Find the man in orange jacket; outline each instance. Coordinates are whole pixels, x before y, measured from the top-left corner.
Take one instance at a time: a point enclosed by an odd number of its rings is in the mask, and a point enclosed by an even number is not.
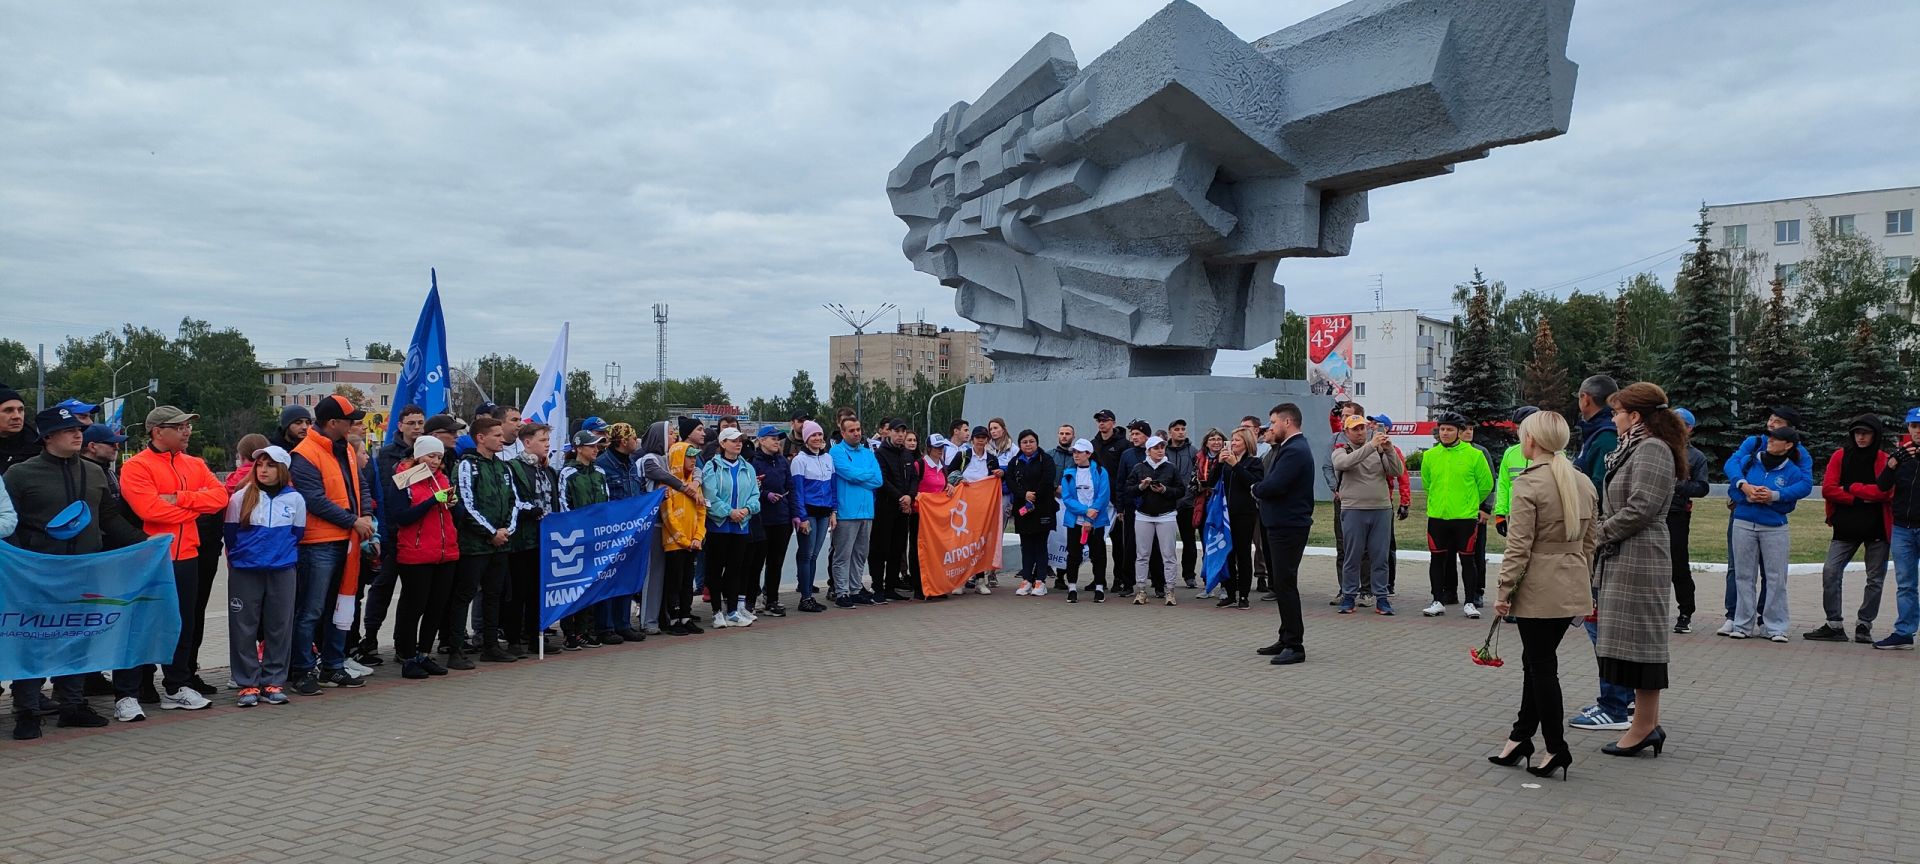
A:
[[[145,424],[150,436],[149,447],[132,457],[121,469],[122,494],[127,505],[140,519],[147,535],[173,537],[171,548],[182,626],[172,663],[163,665],[161,709],[199,710],[210,705],[205,696],[218,691],[196,675],[197,647],[206,621],[197,601],[203,590],[199,583],[197,519],[204,514],[224,512],[230,495],[203,461],[184,452],[198,416],[172,406],[158,406],[148,413]]]
[[[342,396],[329,394],[314,407],[315,424],[293,451],[290,470],[293,486],[306,502],[309,519],[297,553],[294,639],[288,681],[294,693],[308,697],[320,693],[322,687],[361,687],[365,681],[345,671],[345,636],[351,620],[351,604],[357,592],[361,543],[375,537],[373,517],[378,494],[370,485],[372,471],[363,473],[347,439],[349,432],[360,424],[366,413]],[[341,608],[346,609],[345,623],[336,623]]]

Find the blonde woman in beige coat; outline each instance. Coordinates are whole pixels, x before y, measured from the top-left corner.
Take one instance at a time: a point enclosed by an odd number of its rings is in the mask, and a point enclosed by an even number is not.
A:
[[[1540,411],[1526,418],[1519,427],[1520,447],[1529,464],[1513,479],[1506,549],[1498,575],[1495,613],[1514,618],[1522,642],[1523,692],[1519,712],[1502,753],[1487,758],[1496,765],[1512,766],[1526,761],[1529,772],[1547,777],[1559,769],[1564,780],[1571,757],[1559,720],[1563,700],[1557,673],[1557,649],[1573,620],[1591,611],[1590,564],[1596,544],[1597,495],[1591,481],[1574,467],[1564,454],[1571,432],[1564,418],[1555,411]],[[1541,734],[1549,757],[1539,766],[1530,765],[1535,730]]]

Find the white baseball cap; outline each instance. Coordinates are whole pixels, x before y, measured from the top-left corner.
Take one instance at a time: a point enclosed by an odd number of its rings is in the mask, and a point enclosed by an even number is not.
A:
[[[736,427],[729,427],[720,431],[718,438],[718,442],[725,442],[743,437],[743,433]]]

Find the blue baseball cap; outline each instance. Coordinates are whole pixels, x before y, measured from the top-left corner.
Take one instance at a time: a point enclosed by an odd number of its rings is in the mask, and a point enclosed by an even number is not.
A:
[[[777,438],[784,437],[785,431],[773,424],[766,424],[759,427],[755,437],[773,437]]]
[[[40,412],[35,416],[35,428],[44,436],[69,429],[81,428],[85,426],[75,413],[66,407],[57,406]]]
[[[50,536],[58,540],[68,540],[80,534],[91,522],[91,510],[84,501],[74,501],[50,520],[45,529]]]
[[[1920,423],[1920,405],[1909,409],[1905,416],[1905,422],[1911,424]]]
[[[108,424],[98,423],[86,427],[83,438],[85,444],[119,444],[126,441],[127,437],[114,427]]]
[[[1675,407],[1673,411],[1689,429],[1693,428],[1696,424],[1696,417],[1689,409],[1682,407]]]
[[[77,415],[82,414],[92,414],[98,410],[99,405],[88,403],[72,398],[68,398],[56,404],[55,408],[65,408]]]
[[[590,416],[582,422],[581,429],[596,432],[603,431],[609,424],[601,418],[597,416]]]
[[[1372,422],[1382,426],[1388,427],[1392,427],[1392,422],[1389,416],[1384,413],[1367,418]]]

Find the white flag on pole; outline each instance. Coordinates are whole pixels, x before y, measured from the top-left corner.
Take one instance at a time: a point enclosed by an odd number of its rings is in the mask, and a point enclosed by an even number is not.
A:
[[[568,343],[570,323],[563,324],[546,365],[538,378],[522,414],[524,422],[537,422],[551,426],[549,449],[550,464],[560,465],[561,454],[569,438],[566,393]]]

